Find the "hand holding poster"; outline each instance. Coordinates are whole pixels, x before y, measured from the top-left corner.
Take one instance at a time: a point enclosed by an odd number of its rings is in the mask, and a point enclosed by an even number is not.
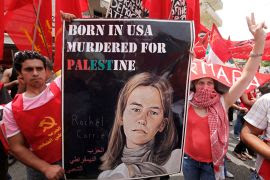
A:
[[[100,179],[146,177],[171,174],[180,172],[182,148],[182,129],[184,118],[184,108],[186,104],[187,86],[189,70],[188,69],[190,60],[189,53],[193,43],[193,25],[189,22],[164,21],[150,20],[88,20],[84,19],[65,24],[64,61],[63,113],[64,145],[64,166],[67,178],[80,179],[87,179],[96,178]]]

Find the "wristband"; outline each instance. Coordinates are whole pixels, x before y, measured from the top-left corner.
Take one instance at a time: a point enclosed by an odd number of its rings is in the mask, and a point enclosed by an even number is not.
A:
[[[264,54],[262,53],[255,53],[251,52],[249,56],[250,57],[260,57]]]

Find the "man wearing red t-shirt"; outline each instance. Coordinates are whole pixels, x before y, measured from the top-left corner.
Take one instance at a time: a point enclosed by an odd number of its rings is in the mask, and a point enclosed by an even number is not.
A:
[[[14,61],[14,66],[19,75],[26,85],[26,91],[22,94],[18,94],[11,103],[7,104],[4,109],[3,119],[6,129],[7,136],[9,143],[11,152],[15,155],[16,158],[28,166],[27,173],[28,179],[32,180],[37,179],[52,179],[56,180],[62,178],[64,174],[63,168],[57,164],[61,159],[61,142],[62,138],[61,129],[61,84],[61,79],[58,78],[47,86],[45,82],[46,80],[46,61],[44,57],[38,53],[33,51],[22,51],[15,54]]]

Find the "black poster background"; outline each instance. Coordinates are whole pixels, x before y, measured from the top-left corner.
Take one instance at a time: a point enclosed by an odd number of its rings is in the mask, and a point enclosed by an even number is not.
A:
[[[166,73],[174,89],[174,98],[173,102],[176,107],[180,100],[186,102],[186,94],[188,78],[189,54],[193,41],[193,24],[190,22],[147,20],[93,20],[76,20],[70,23],[77,25],[105,25],[105,29],[110,25],[114,24],[123,25],[123,35],[109,36],[107,30],[103,36],[99,35],[76,35],[74,36],[68,35],[69,23],[65,23],[64,37],[63,74],[63,116],[64,166],[67,178],[72,179],[87,179],[96,178],[100,172],[98,168],[100,165],[100,158],[107,149],[108,139],[109,134],[114,121],[115,109],[119,92],[129,77],[135,74],[146,71],[161,75]],[[67,42],[97,42],[134,42],[138,45],[138,49],[136,53],[103,53],[67,52]],[[84,59],[107,60],[135,60],[136,71],[89,70],[67,70],[67,59],[80,60]],[[126,25],[150,25],[153,32],[153,36],[128,36],[126,32]],[[166,43],[166,53],[141,53],[139,47],[142,42],[162,43]],[[178,147],[181,148],[182,131],[183,125],[182,109],[180,108],[174,108],[174,120],[177,127],[179,138],[179,143]]]

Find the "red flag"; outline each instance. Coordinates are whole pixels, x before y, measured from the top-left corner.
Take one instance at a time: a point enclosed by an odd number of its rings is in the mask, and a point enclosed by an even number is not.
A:
[[[62,59],[62,22],[60,12],[61,9],[64,12],[71,13],[75,15],[77,16],[75,17],[81,18],[82,16],[81,10],[80,7],[80,2],[77,0],[71,0],[67,1],[63,0],[56,0],[56,11],[55,9],[56,16],[55,41],[55,49],[54,66],[54,70],[57,71],[61,69]]]
[[[143,6],[147,9],[149,10],[149,18],[164,19],[185,20],[192,20],[194,21],[196,38],[197,39],[200,28],[200,7],[199,0],[143,0]]]
[[[198,33],[210,33],[209,29],[204,26],[205,25],[200,24],[200,32]]]
[[[88,0],[79,0],[81,12],[89,11],[89,9]]]
[[[22,7],[28,4],[33,4],[33,0],[5,0],[4,3],[4,9],[5,11],[9,11],[17,9]]]
[[[10,38],[12,39],[16,46],[19,50],[27,50],[32,49],[33,37],[34,28],[35,20],[35,13],[33,8],[33,4],[28,4],[26,5],[13,11],[9,11],[5,14],[4,19],[4,27],[5,31],[9,34]],[[35,46],[34,50],[38,50],[38,46]]]
[[[144,3],[146,7],[145,8],[149,10],[149,18],[158,19],[169,19],[172,5],[171,2],[171,0],[146,0],[146,2]],[[147,2],[148,1],[150,2]]]
[[[199,38],[199,42],[198,40],[194,47],[195,58],[200,59],[204,58],[205,56],[208,43],[209,33],[206,33],[204,37],[203,38]]]
[[[252,50],[254,42],[252,41],[254,40],[237,41],[233,41],[227,40],[230,41],[231,47],[230,45],[229,49],[231,53],[233,58],[246,59],[250,58],[249,57],[250,51]]]
[[[39,18],[39,25],[37,28],[36,39],[35,43],[39,48],[40,46],[40,52],[44,55],[48,56],[49,59],[52,59],[52,0],[42,0],[41,3]],[[40,0],[35,0],[36,2],[36,9],[38,9],[38,4]]]
[[[250,58],[249,57],[249,55],[253,48],[254,44],[254,40],[252,39],[248,40],[240,41],[232,41],[228,40],[231,44],[229,48],[229,49],[231,53],[233,58],[246,59]],[[262,55],[262,60],[266,60],[269,61],[270,59],[270,32],[268,33],[267,34],[266,39],[263,56]]]
[[[202,61],[196,60],[198,61],[192,61],[191,70],[191,80],[199,79],[204,77],[208,77],[212,78],[228,87],[230,87],[241,77],[242,71],[242,70],[235,68],[233,68],[216,64],[209,64]],[[266,82],[270,80],[270,75],[266,74],[256,73],[256,74],[246,90],[246,92],[248,92],[262,85]]]
[[[192,20],[194,21],[195,31],[195,41],[199,40],[198,39],[198,32],[199,34],[201,24],[200,23],[200,4],[199,0],[187,0],[187,20]]]
[[[149,10],[149,9],[151,5],[151,0],[142,0],[142,7]]]
[[[19,50],[31,50],[33,45],[33,50],[37,51],[50,58],[51,58],[52,54],[52,41],[51,26],[52,19],[51,12],[51,0],[35,0],[33,4],[26,4],[26,5],[11,11],[7,11],[6,15],[4,17],[4,28],[11,38]],[[39,2],[43,2],[40,5],[40,12],[38,12]],[[39,15],[39,19],[40,20],[36,21],[38,13]]]
[[[209,44],[209,51],[205,62],[217,64],[222,64],[226,62],[230,59],[232,58],[229,50],[228,41],[223,39],[218,30],[215,24],[213,24],[210,37]]]
[[[0,60],[4,59],[3,58],[3,51],[4,45],[3,47],[4,41],[4,24],[2,23],[0,23]],[[0,22],[3,22],[4,20],[4,1],[2,0],[0,3]]]

